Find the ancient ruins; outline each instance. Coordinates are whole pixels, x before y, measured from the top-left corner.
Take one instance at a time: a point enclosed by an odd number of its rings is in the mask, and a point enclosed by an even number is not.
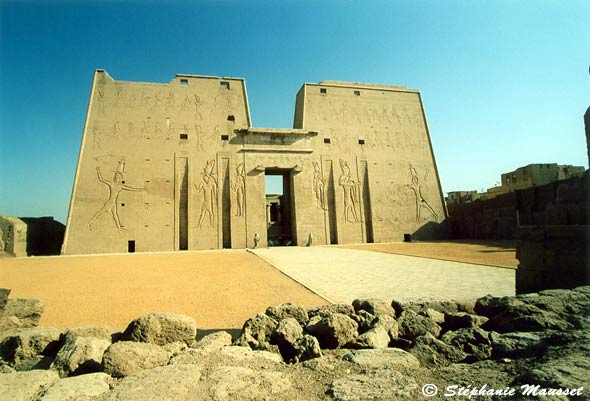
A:
[[[62,254],[185,250],[252,247],[256,237],[259,247],[280,242],[302,246],[310,245],[400,241],[407,235],[427,239],[438,235],[447,216],[420,93],[407,87],[328,81],[303,85],[296,97],[293,129],[257,128],[252,127],[244,79],[189,75],[177,75],[169,84],[114,81],[105,70],[97,70],[94,77],[70,206]],[[281,227],[271,230],[266,196],[265,177],[270,175],[283,176],[283,190],[280,205]],[[280,232],[281,238],[272,238]]]

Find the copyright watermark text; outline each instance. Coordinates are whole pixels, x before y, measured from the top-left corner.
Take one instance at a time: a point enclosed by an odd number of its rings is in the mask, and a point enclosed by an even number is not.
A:
[[[539,385],[525,384],[518,387],[492,388],[485,384],[479,387],[469,385],[465,386],[454,385],[450,385],[444,388],[444,397],[460,397],[470,399],[473,397],[484,396],[510,397],[517,395],[522,395],[531,397],[552,396],[557,396],[561,395],[568,396],[582,396],[585,387],[571,388],[544,388]],[[427,397],[438,395],[439,389],[435,384],[425,384],[422,388],[422,394]]]

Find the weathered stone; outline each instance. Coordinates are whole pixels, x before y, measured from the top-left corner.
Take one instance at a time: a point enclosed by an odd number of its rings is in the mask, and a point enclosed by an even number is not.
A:
[[[309,317],[306,309],[301,306],[289,304],[282,304],[271,306],[267,308],[265,314],[272,318],[278,322],[284,319],[288,318],[292,318],[296,319],[301,326],[305,326],[309,322]]]
[[[314,337],[310,335],[305,334],[295,342],[293,346],[294,350],[294,355],[292,359],[293,362],[301,362],[316,358],[322,357],[321,347],[318,340]]]
[[[463,351],[455,347],[437,339],[429,333],[426,334],[417,338],[414,345],[409,351],[419,360],[421,365],[425,367],[430,367],[445,366],[451,363],[461,362],[465,359],[466,355]]]
[[[390,337],[387,331],[381,326],[378,326],[359,335],[355,341],[355,346],[363,348],[387,348],[390,341]]]
[[[192,401],[202,399],[208,399],[206,390],[201,387],[202,385],[200,380],[202,367],[197,365],[187,364],[175,364],[142,371],[130,376],[126,377],[116,384],[113,389],[98,399],[101,401],[136,401],[140,400],[161,401]]]
[[[335,401],[381,401],[404,400],[411,400],[416,399],[416,395],[419,389],[414,379],[394,370],[385,370],[381,371],[371,372],[363,375],[355,374],[340,378],[334,380],[331,386],[330,393]]]
[[[11,291],[10,289],[4,288],[0,288],[0,314],[1,316],[2,312],[4,309],[8,300],[8,297]]]
[[[271,338],[271,343],[277,345],[284,360],[286,361],[290,361],[295,357],[296,353],[293,345],[303,336],[303,329],[295,318],[287,318],[280,321],[278,326]]]
[[[37,401],[90,401],[108,391],[113,381],[110,376],[104,373],[94,373],[73,377],[65,378],[56,382],[49,387],[45,389],[39,397]]]
[[[570,328],[570,324],[556,313],[544,311],[532,305],[522,304],[509,306],[502,312],[491,317],[489,321],[483,326],[484,329],[491,330],[503,333],[509,332],[530,331],[539,331],[547,329],[562,330],[566,330]]]
[[[136,319],[129,324],[123,335],[124,340],[151,343],[158,345],[163,345],[178,341],[182,341],[191,346],[195,344],[197,331],[194,319],[188,316],[174,313],[154,313]]]
[[[39,393],[45,388],[58,381],[59,377],[55,371],[41,370],[32,370],[32,371],[8,373],[0,375],[0,401],[33,401]]]
[[[161,348],[168,352],[171,356],[175,356],[180,354],[184,352],[188,349],[188,347],[186,343],[182,341],[178,341],[170,343],[161,346]]]
[[[121,341],[109,346],[104,353],[102,363],[104,372],[114,377],[125,377],[140,371],[166,365],[170,361],[171,354],[156,344]]]
[[[360,310],[359,312],[350,316],[358,325],[358,329],[359,333],[362,333],[369,330],[373,327],[372,323],[375,318],[375,316],[368,312],[364,310]]]
[[[358,327],[357,323],[347,316],[339,313],[334,313],[324,317],[316,323],[312,324],[311,323],[305,328],[306,332],[317,338],[320,344],[321,348],[329,348],[327,349],[339,348],[354,340],[358,334]]]
[[[225,331],[220,331],[218,332],[212,333],[204,337],[196,344],[195,348],[208,352],[215,351],[232,344],[232,335]]]
[[[37,327],[41,318],[45,307],[44,303],[39,300],[19,298],[17,299],[8,299],[0,316],[0,320],[2,320],[2,327],[13,328],[11,327],[26,328]],[[16,327],[12,325],[16,323]]]
[[[440,325],[444,323],[445,319],[445,314],[434,309],[430,308],[426,308],[420,313],[427,317],[431,319],[436,323]]]
[[[57,351],[57,345],[60,334],[57,329],[48,327],[37,327],[19,331],[4,338],[0,343],[0,356],[18,370],[29,370],[37,365],[41,364],[49,358],[53,357]]]
[[[465,361],[470,361],[468,362],[483,360],[491,357],[492,353],[492,334],[478,327],[473,327],[471,328],[464,328],[453,331],[446,332],[441,338],[442,341],[448,344],[456,347],[469,354]]]
[[[373,328],[382,327],[388,334],[391,340],[396,339],[399,335],[399,325],[397,321],[391,317],[384,315],[380,315],[375,318],[371,323]]]
[[[269,342],[272,334],[276,329],[278,325],[278,322],[265,314],[259,314],[254,317],[247,320],[243,325],[240,337],[234,342],[238,345],[249,346],[255,348],[259,347],[263,343]]]
[[[418,368],[420,364],[417,358],[409,352],[396,348],[385,348],[383,349],[371,349],[355,350],[343,356],[343,359],[366,368],[385,369],[390,369],[397,370],[411,368]]]
[[[544,338],[535,333],[529,332],[512,332],[494,336],[492,345],[493,351],[493,356],[496,358],[505,358],[503,357],[518,358],[537,355],[548,346]]]
[[[489,295],[478,299],[475,304],[474,309],[476,314],[490,318],[493,316],[506,311],[509,306],[523,305],[523,302],[514,297],[496,297]]]
[[[398,321],[399,323],[399,336],[406,339],[413,340],[428,333],[433,335],[434,337],[438,337],[441,331],[440,326],[436,324],[433,320],[427,317],[419,315],[410,310],[406,310],[401,315]]]
[[[329,305],[325,305],[318,307],[311,308],[307,310],[310,319],[318,315],[321,318],[330,315],[334,313],[338,313],[346,315],[350,317],[355,313],[353,306],[349,304],[331,304]]]
[[[394,317],[396,316],[394,308],[390,304],[383,300],[375,298],[368,298],[364,299],[355,299],[352,304],[353,307],[356,313],[362,310],[366,311],[374,316],[386,315],[387,316]]]
[[[111,341],[113,335],[112,331],[108,328],[100,326],[79,326],[81,327],[69,328],[61,335],[60,342],[64,343],[68,340],[77,337],[90,337],[99,338]]]
[[[101,370],[101,364],[103,355],[105,351],[111,344],[108,340],[91,337],[74,337],[74,339],[66,342],[59,351],[51,365],[51,369],[56,369],[61,377],[86,373],[97,372]]]
[[[483,316],[469,314],[462,312],[455,313],[448,313],[444,314],[444,329],[448,331],[451,330],[455,330],[463,328],[478,327],[486,323],[489,319]]]
[[[284,373],[269,371],[261,371],[246,367],[223,366],[213,370],[208,377],[208,382],[209,392],[214,400],[225,401],[265,400],[290,399],[296,399],[300,394],[294,389],[290,380]]]

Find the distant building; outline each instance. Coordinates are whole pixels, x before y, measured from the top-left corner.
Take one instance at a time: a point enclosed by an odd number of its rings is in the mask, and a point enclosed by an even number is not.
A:
[[[555,163],[548,163],[544,164],[531,164],[501,175],[501,186],[488,189],[485,199],[490,199],[502,194],[508,193],[514,191],[547,184],[553,182],[580,176],[584,174],[585,170],[584,166],[559,165]]]
[[[463,204],[470,203],[480,198],[480,194],[476,190],[472,191],[453,191],[448,193],[448,197],[445,199],[448,204]]]

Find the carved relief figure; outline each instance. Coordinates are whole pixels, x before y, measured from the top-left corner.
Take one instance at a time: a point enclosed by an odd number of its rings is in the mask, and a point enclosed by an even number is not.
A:
[[[104,114],[104,90],[101,88],[99,88],[98,91],[98,108],[100,113]]]
[[[201,120],[203,119],[202,110],[202,106],[200,98],[197,94],[194,94],[195,113],[195,117],[197,120]]]
[[[98,180],[106,185],[109,190],[109,194],[103,205],[88,222],[88,229],[91,230],[94,223],[100,216],[103,213],[111,212],[117,231],[126,230],[121,224],[118,212],[118,197],[122,191],[142,191],[142,188],[135,188],[124,184],[125,157],[123,157],[118,164],[112,180],[105,179],[102,174],[99,165],[96,168]]]
[[[204,151],[202,136],[202,128],[200,125],[196,124],[195,125],[196,145],[197,152],[198,151]]]
[[[344,193],[344,214],[346,222],[359,222],[357,211],[358,200],[359,198],[360,183],[356,180],[352,178],[350,168],[347,162],[341,159],[339,161],[341,166],[342,174],[339,179],[339,185],[342,186]]]
[[[93,127],[93,143],[96,145],[97,149],[101,150],[102,149],[101,144],[101,137],[100,132],[96,124]]]
[[[245,183],[245,174],[244,163],[240,163],[236,168],[236,172],[235,181],[232,185],[232,191],[235,192],[237,209],[236,207],[236,217],[243,216],[244,208]]]
[[[154,130],[154,137],[157,139],[161,139],[162,135],[162,130],[159,125],[159,122],[156,122]]]
[[[313,183],[313,187],[316,200],[316,206],[320,209],[327,210],[326,205],[325,187],[325,183],[322,176],[320,167],[318,162],[313,162],[314,172]]]
[[[118,137],[120,133],[120,125],[119,121],[116,121],[113,128],[113,133],[114,137]]]
[[[402,189],[408,189],[412,190],[415,196],[416,206],[416,223],[420,222],[422,209],[424,208],[433,216],[435,221],[438,221],[438,216],[434,210],[431,206],[425,199],[422,194],[420,180],[417,172],[415,168],[410,164],[410,169],[411,179],[412,183],[404,186],[403,185]],[[426,169],[424,176],[425,181],[428,171]]]
[[[214,210],[216,209],[217,201],[217,182],[213,174],[213,169],[215,164],[215,160],[210,160],[206,162],[206,166],[204,170],[202,179],[198,186],[194,184],[194,188],[198,191],[203,193],[203,199],[198,223],[198,227],[201,227],[206,216],[208,216],[209,227],[215,227]]]

